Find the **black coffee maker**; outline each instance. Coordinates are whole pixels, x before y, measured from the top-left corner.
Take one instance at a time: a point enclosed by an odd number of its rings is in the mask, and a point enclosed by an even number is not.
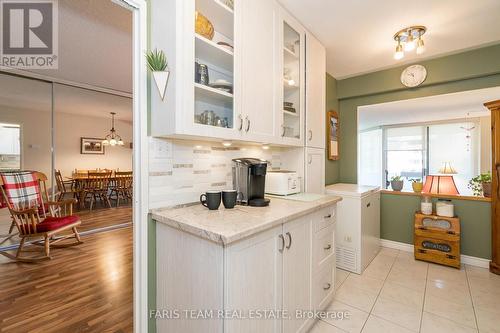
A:
[[[237,201],[239,204],[259,207],[269,206],[270,199],[264,199],[265,183],[265,179],[267,168],[267,161],[254,158],[239,158],[233,160],[232,172],[233,176],[233,184],[234,188],[237,192]]]

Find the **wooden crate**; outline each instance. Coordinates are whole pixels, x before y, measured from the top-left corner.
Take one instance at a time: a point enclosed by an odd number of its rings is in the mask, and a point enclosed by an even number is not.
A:
[[[414,253],[415,259],[427,261],[454,267],[460,269],[460,222],[458,218],[454,217],[444,217],[432,215],[424,215],[416,212],[415,217],[414,240]]]

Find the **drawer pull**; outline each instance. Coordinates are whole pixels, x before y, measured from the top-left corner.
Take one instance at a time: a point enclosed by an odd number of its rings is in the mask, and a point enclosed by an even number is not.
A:
[[[332,214],[329,214],[323,217],[326,219],[328,219],[332,217]]]
[[[325,249],[323,250],[329,250],[333,247],[331,246],[333,245],[329,244],[323,248]]]
[[[365,206],[368,207],[372,206],[371,205],[371,203],[369,203]]]
[[[331,287],[331,285],[332,284],[328,283],[324,285],[323,289],[325,290],[329,290]]]

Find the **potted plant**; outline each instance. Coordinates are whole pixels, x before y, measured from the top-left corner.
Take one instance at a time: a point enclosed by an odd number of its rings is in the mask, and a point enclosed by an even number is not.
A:
[[[165,55],[163,51],[159,51],[156,49],[146,53],[147,64],[152,73],[154,80],[160,94],[161,99],[163,100],[165,96],[167,84],[170,72],[168,70],[168,63]]]
[[[404,183],[403,178],[402,180],[401,176],[393,176],[390,181],[391,185],[391,188],[395,191],[401,191],[403,187]]]
[[[412,188],[415,193],[421,193],[423,188],[423,184],[421,180],[422,179],[413,179],[411,180],[412,184]]]
[[[478,196],[491,197],[491,174],[492,173],[488,172],[487,173],[483,173],[471,179],[468,184],[468,188],[472,189],[473,193],[473,195]]]

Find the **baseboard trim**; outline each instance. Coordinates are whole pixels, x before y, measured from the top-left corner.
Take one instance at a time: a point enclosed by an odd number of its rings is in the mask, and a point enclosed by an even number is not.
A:
[[[409,244],[390,240],[385,239],[381,239],[379,244],[383,247],[390,248],[400,250],[406,252],[414,252],[414,248],[413,244]],[[473,266],[484,268],[489,268],[490,260],[482,258],[465,255],[461,254],[461,263]]]

